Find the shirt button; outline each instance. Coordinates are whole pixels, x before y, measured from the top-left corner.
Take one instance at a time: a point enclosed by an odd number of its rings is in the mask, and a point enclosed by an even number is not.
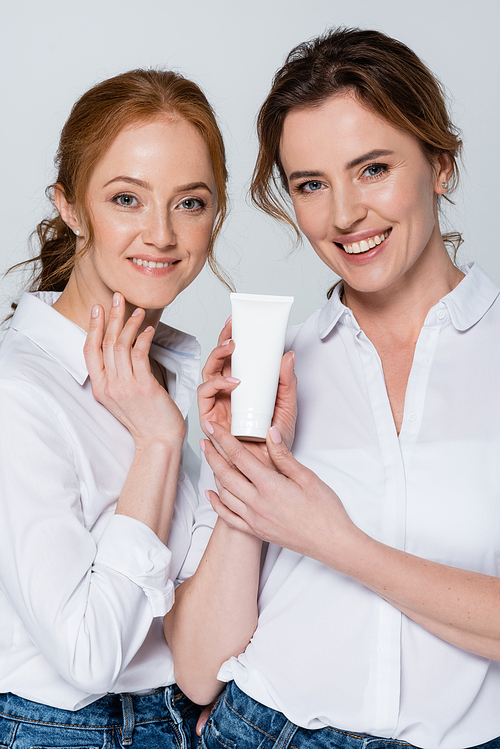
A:
[[[446,312],[442,310],[440,311],[439,311],[437,316],[439,320],[443,320],[446,316]]]
[[[420,361],[421,363],[421,364],[425,365],[429,363],[429,357],[427,356],[422,356]]]
[[[179,469],[178,474],[178,480],[180,481],[184,481],[185,477],[185,474],[183,470],[181,469]]]
[[[410,422],[414,422],[416,421],[418,417],[417,414],[413,413],[412,413],[410,414],[409,414],[408,418]]]

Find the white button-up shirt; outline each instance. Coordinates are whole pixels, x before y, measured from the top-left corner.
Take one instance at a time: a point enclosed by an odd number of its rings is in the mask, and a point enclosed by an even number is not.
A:
[[[379,356],[348,308],[341,304],[337,290],[325,307],[292,332],[290,346],[295,351],[298,382],[298,419],[293,454],[337,491],[355,525],[380,542],[436,562],[500,577],[500,290],[476,264],[463,269],[467,275],[456,288],[429,311],[417,343],[406,393],[403,424],[398,438],[394,424]],[[500,735],[500,664],[457,648],[431,634],[367,588],[310,558],[271,546],[262,572],[259,627],[244,654],[225,663],[218,677],[235,681],[249,696],[283,713],[296,724],[313,729],[329,725],[348,731],[401,739],[426,749],[454,749],[479,744]]]
[[[67,709],[78,709],[108,692],[135,692],[174,682],[172,657],[164,638],[162,617],[173,604],[174,582],[184,561],[192,569],[188,554],[197,496],[183,469],[179,471],[178,492],[168,545],[164,545],[150,528],[135,519],[113,513],[136,450],[130,432],[93,397],[83,354],[86,333],[51,307],[58,293],[24,294],[0,349],[0,692],[13,692],[27,699]],[[185,417],[191,403],[199,378],[199,346],[193,337],[160,324],[150,353],[167,371],[169,391]],[[190,555],[201,555],[202,551],[192,547]]]

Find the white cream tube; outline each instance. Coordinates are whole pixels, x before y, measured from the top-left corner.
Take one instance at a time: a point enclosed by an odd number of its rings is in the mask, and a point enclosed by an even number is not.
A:
[[[281,359],[283,354],[285,337],[293,297],[231,293],[232,319],[232,336],[235,343],[235,349],[232,355],[231,375],[242,381],[231,394],[231,434],[252,441],[264,441],[273,415],[278,384]]]

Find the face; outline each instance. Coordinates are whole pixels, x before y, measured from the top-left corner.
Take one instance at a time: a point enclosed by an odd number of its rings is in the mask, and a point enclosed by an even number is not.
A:
[[[392,125],[362,105],[351,94],[334,96],[319,107],[291,111],[284,121],[280,152],[298,224],[321,259],[344,280],[345,285],[359,291],[373,292],[388,288],[413,275],[418,275],[435,254],[446,252],[440,234],[437,215],[437,194],[444,191],[440,184],[446,180],[448,161],[432,165],[424,154],[417,139]]]
[[[162,118],[122,130],[95,168],[89,182],[86,200],[95,238],[91,249],[78,264],[79,286],[84,285],[94,300],[109,307],[112,293],[119,290],[130,305],[158,311],[171,303],[196,277],[204,265],[217,211],[217,194],[208,149],[197,129],[186,120]]]

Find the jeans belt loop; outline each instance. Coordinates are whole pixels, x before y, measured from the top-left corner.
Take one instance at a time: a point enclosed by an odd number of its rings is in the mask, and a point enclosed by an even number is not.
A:
[[[288,749],[288,748],[298,729],[298,726],[287,720],[283,728],[274,745],[273,744],[273,749]]]
[[[119,695],[122,703],[123,720],[122,739],[122,743],[124,746],[131,745],[133,742],[132,736],[134,729],[135,721],[132,698],[130,694],[124,693]]]

